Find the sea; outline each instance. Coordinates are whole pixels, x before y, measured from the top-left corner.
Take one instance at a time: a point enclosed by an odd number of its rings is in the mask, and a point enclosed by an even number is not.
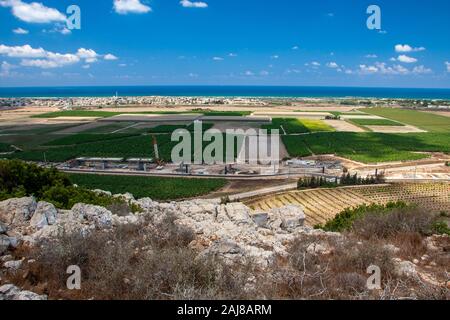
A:
[[[0,87],[0,97],[5,98],[21,98],[25,97],[36,98],[40,97],[45,98],[93,97],[126,96],[171,96],[178,97],[182,96],[197,97],[246,97],[267,98],[271,97],[276,98],[381,98],[450,100],[450,89],[408,88],[386,88],[364,87],[330,87],[308,86],[78,86],[76,87]]]

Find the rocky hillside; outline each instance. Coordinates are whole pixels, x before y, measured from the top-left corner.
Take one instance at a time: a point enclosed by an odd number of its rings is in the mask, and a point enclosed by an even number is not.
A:
[[[256,213],[241,203],[220,204],[220,200],[196,200],[180,202],[158,203],[148,198],[137,200],[128,194],[117,196],[140,208],[142,212],[117,215],[102,207],[78,203],[70,210],[58,210],[50,203],[38,202],[32,197],[8,199],[0,203],[0,300],[5,299],[109,299],[242,298],[398,298],[409,297],[448,298],[449,236],[401,234],[403,238],[393,237],[386,239],[364,239],[351,234],[331,233],[304,227],[305,215],[299,207],[292,206]],[[383,289],[371,290],[366,289],[367,267],[372,264],[380,265],[383,273]],[[66,268],[70,265],[79,265],[82,271],[82,290],[71,291],[66,288]]]

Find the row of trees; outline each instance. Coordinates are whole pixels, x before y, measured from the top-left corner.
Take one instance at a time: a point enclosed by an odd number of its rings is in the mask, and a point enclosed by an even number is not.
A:
[[[308,177],[300,178],[297,185],[298,189],[317,188],[325,187],[326,188],[331,188],[341,186],[364,185],[380,184],[385,182],[384,175],[370,176],[365,178],[361,177],[356,174],[352,175],[349,173],[341,175],[341,179],[337,177],[333,180],[323,177]]]

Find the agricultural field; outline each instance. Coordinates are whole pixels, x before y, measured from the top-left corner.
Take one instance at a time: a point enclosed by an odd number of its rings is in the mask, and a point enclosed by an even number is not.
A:
[[[5,129],[0,129],[0,134],[17,135],[25,134],[28,135],[34,134],[35,135],[43,135],[54,132],[78,126],[78,124],[44,124],[46,125],[28,126],[24,125],[18,127],[16,126]]]
[[[320,120],[301,119],[289,118],[276,118],[272,120],[272,124],[262,126],[263,129],[271,130],[276,129],[280,130],[280,134],[283,134],[285,132],[288,134],[296,134],[314,132],[326,131],[331,132],[335,130],[332,127]]]
[[[251,112],[245,111],[220,111],[198,110],[193,110],[182,112],[171,111],[145,112],[129,112],[125,111],[121,112],[104,111],[92,110],[70,110],[66,111],[59,111],[35,115],[31,118],[47,118],[70,117],[84,117],[103,118],[107,118],[115,116],[127,114],[134,115],[144,114],[165,115],[190,114],[203,114],[209,116],[246,116],[251,114]]]
[[[351,119],[350,122],[360,126],[404,126],[404,124],[394,121],[386,119]]]
[[[364,112],[379,116],[397,121],[414,126],[429,132],[450,133],[450,117],[447,117],[431,113],[423,112],[419,111],[402,109],[392,108],[366,108],[361,110],[365,111]]]
[[[306,221],[308,225],[312,226],[325,223],[347,208],[354,208],[366,204],[366,205],[375,204],[384,205],[390,202],[402,201],[411,204],[416,204],[432,212],[450,212],[450,184],[446,183],[436,184],[399,184],[355,187],[346,187],[331,189],[319,189],[300,191],[294,191],[256,199],[245,202],[253,209],[259,211],[265,211],[291,204],[303,207],[306,215]]]
[[[442,133],[393,134],[373,133],[369,132],[363,133],[333,132],[335,133],[320,133],[298,136],[283,136],[282,138],[289,154],[294,157],[303,157],[312,155],[333,154],[364,163],[370,163],[394,161],[416,160],[428,157],[429,155],[415,152],[441,152],[450,153],[450,134]]]
[[[148,197],[154,200],[159,201],[177,200],[201,196],[218,190],[224,187],[227,183],[225,179],[196,179],[174,178],[121,176],[78,174],[70,174],[70,178],[72,182],[82,187],[90,189],[100,189],[112,192],[113,194],[130,192],[137,198],[141,198]]]
[[[156,127],[146,130],[150,133],[168,134],[172,134],[172,132],[178,129],[185,129],[191,132],[194,132],[195,128],[193,123],[189,125],[160,125]],[[202,126],[203,131],[206,131],[212,128],[215,125],[211,124],[203,123]]]
[[[46,146],[66,146],[84,144],[94,142],[114,140],[117,140],[132,137],[137,135],[127,134],[93,134],[82,133],[70,135],[48,142],[43,145]]]
[[[9,152],[13,150],[10,146],[9,144],[0,143],[0,153],[7,152]]]
[[[152,135],[108,134],[77,134],[61,138],[61,136],[54,136],[52,140],[48,141],[44,144],[28,146],[24,148],[24,151],[5,156],[5,158],[12,159],[18,159],[28,161],[37,161],[64,162],[79,157],[95,157],[154,158],[153,140]],[[170,162],[172,150],[179,142],[171,142],[171,134],[161,134],[157,136],[160,158],[166,162]],[[236,157],[240,142],[238,141],[235,145],[234,156]],[[205,148],[210,142],[203,142],[202,148]],[[27,140],[27,136],[21,136],[23,139]],[[194,141],[191,143],[194,148]],[[192,155],[195,151],[193,147]],[[226,148],[226,144],[224,144],[224,149]]]

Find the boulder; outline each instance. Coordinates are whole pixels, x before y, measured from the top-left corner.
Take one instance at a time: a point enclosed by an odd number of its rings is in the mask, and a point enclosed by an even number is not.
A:
[[[10,270],[13,271],[19,270],[22,266],[23,262],[22,260],[14,260],[12,261],[8,261],[3,264],[3,265],[5,268]]]
[[[108,191],[106,191],[99,189],[94,189],[96,190],[91,190],[98,195],[111,196],[112,196],[112,193]]]
[[[33,197],[25,197],[21,198],[10,199],[0,202],[0,220],[8,226],[14,227],[24,225],[27,221],[31,219],[35,211],[37,204]]]
[[[39,202],[37,205],[36,209],[33,216],[30,221],[30,225],[37,228],[37,229],[41,229],[49,225],[53,225],[56,223],[57,215],[57,210],[54,205],[46,202]]]
[[[269,214],[267,213],[256,213],[251,215],[252,220],[253,220],[258,227],[262,228],[266,228],[269,220]]]
[[[307,247],[306,251],[310,254],[315,255],[324,255],[329,254],[331,253],[331,249],[328,245],[317,243],[312,243]]]
[[[17,287],[11,284],[7,284],[0,287],[0,300],[47,300],[47,296],[43,295],[39,295],[30,291],[23,291],[21,290]]]
[[[413,277],[417,275],[417,272],[416,267],[413,262],[407,261],[402,261],[399,259],[394,259],[395,265],[395,272],[398,276]]]
[[[3,234],[5,234],[8,230],[7,225],[0,221],[0,235]]]
[[[306,218],[305,214],[302,208],[292,205],[288,205],[280,208],[276,208],[271,210],[270,215],[273,220],[281,219],[281,229],[288,231],[292,231],[298,228],[303,226]]]
[[[112,214],[110,211],[103,207],[91,205],[83,204],[80,203],[73,206],[71,212],[77,216],[82,217],[89,222],[94,224],[98,228],[103,229],[112,227],[112,221],[113,223]]]
[[[0,235],[0,255],[4,254],[8,249],[10,245],[10,240],[8,236],[4,235]]]

